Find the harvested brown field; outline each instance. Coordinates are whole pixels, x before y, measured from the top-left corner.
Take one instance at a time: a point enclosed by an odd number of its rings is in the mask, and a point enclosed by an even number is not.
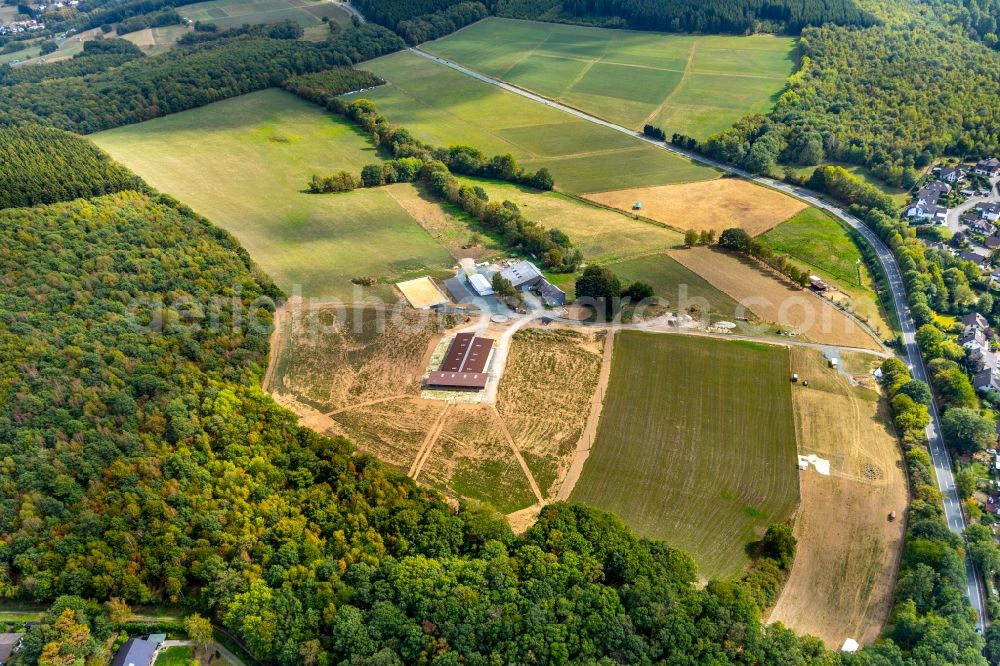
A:
[[[586,198],[625,211],[632,211],[636,202],[643,202],[640,214],[678,229],[713,230],[718,234],[726,228],[741,227],[755,237],[788,219],[806,207],[802,202],[780,193],[739,179],[723,178],[715,180],[587,194]]]
[[[876,350],[882,350],[881,344],[861,324],[823,300],[778,278],[775,274],[746,260],[742,260],[719,250],[701,247],[669,252],[670,256],[708,281],[715,287],[740,303],[764,321],[797,331],[802,339],[817,343]]]
[[[849,377],[827,367],[827,361],[816,351],[793,347],[791,354],[792,370],[809,381],[809,386],[796,385],[792,392],[799,452],[803,455],[812,454],[830,461],[830,476],[821,476],[812,466],[800,473],[801,502],[794,527],[798,549],[789,579],[770,617],[771,622],[780,621],[797,632],[819,636],[830,648],[839,648],[848,636],[866,645],[878,638],[890,612],[903,537],[907,490],[900,450],[878,392],[855,384]],[[864,372],[858,377],[866,384],[871,380],[855,356],[843,365]],[[887,518],[891,510],[901,518],[891,523]]]
[[[544,497],[553,499],[569,468],[574,451],[588,418],[592,396],[596,388],[601,365],[605,332],[527,328],[514,335],[505,371],[499,386],[497,408],[522,454]]]
[[[325,413],[376,400],[405,395],[417,395],[432,343],[453,320],[430,312],[418,312],[406,308],[389,311],[375,308],[320,306],[312,309],[301,306],[284,309],[275,320],[281,332],[274,336],[273,370],[264,388],[273,394],[289,394],[299,401]]]
[[[412,398],[402,398],[364,405],[333,414],[330,418],[336,423],[339,430],[361,450],[374,456],[404,473],[408,470],[419,452],[430,428],[445,407],[446,403],[426,401]]]
[[[442,426],[416,478],[420,482],[436,488],[455,498],[468,498],[491,504],[505,514],[519,511],[538,503],[529,482],[504,435],[498,415],[492,407],[459,404],[448,407]]]

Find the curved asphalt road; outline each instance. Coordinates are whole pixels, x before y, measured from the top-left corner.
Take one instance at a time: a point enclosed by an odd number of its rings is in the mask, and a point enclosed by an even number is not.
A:
[[[915,326],[906,302],[905,288],[901,272],[891,251],[879,237],[860,220],[846,211],[823,200],[818,193],[779,181],[755,175],[670,144],[653,139],[638,132],[577,110],[513,85],[484,75],[416,48],[411,48],[410,52],[450,68],[468,76],[584,120],[597,124],[683,156],[691,160],[780,191],[831,213],[859,232],[875,251],[888,280],[903,336],[906,359],[914,377],[929,383],[929,379],[915,340]],[[941,439],[939,413],[936,405],[931,405],[931,421],[927,433],[938,484],[943,500],[944,510],[949,529],[961,536],[966,526],[960,500],[955,486],[950,457]],[[966,594],[978,617],[978,628],[982,631],[985,627],[985,594],[983,584],[971,560],[967,557],[966,566],[969,581]]]

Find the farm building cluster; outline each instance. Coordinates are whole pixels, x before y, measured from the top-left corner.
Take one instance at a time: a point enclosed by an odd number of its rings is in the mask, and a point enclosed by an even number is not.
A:
[[[469,292],[480,298],[486,298],[494,295],[493,284],[494,276],[498,274],[508,281],[513,288],[523,293],[534,293],[546,307],[558,307],[566,304],[566,293],[548,281],[534,263],[524,260],[508,260],[500,264],[481,263],[477,264],[470,260],[462,260],[460,271],[453,280],[449,280],[446,285],[457,301],[461,302],[468,299]]]
[[[423,277],[398,283],[397,287],[412,306],[418,309],[431,309],[453,304],[464,305],[471,304],[485,307],[493,311],[506,309],[494,293],[494,277],[498,275],[504,278],[514,289],[523,294],[533,294],[546,307],[555,308],[566,304],[566,293],[551,283],[534,263],[526,260],[508,260],[502,263],[476,263],[470,259],[463,259],[455,276],[444,281],[443,291],[431,277]]]
[[[427,389],[438,390],[480,391],[485,389],[489,379],[489,365],[494,347],[494,340],[478,336],[470,332],[463,332],[455,335],[450,344],[446,354],[438,369],[430,372],[425,384]]]

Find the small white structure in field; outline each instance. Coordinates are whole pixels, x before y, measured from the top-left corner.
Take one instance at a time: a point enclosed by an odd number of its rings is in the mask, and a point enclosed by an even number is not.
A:
[[[857,641],[851,638],[847,638],[844,643],[841,649],[841,652],[848,653],[852,653],[857,652],[860,646]]]
[[[800,470],[806,470],[810,464],[822,475],[826,476],[830,476],[830,465],[829,460],[823,459],[815,455],[811,454],[806,456],[798,455],[798,465]]]
[[[835,369],[837,369],[839,365],[839,359],[837,358],[831,358],[827,361],[829,362],[829,367]]]

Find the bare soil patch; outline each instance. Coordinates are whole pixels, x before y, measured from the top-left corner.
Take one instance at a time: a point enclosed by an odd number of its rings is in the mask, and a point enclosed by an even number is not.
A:
[[[831,476],[822,476],[810,468],[800,474],[801,502],[794,528],[799,545],[791,574],[768,621],[779,621],[798,632],[819,636],[830,648],[839,648],[848,636],[866,645],[878,638],[890,612],[904,530],[903,520],[888,521],[890,510],[903,517],[908,500],[900,450],[878,393],[829,368],[819,352],[795,347],[791,351],[792,370],[810,381],[808,388],[798,384],[792,389],[799,454],[814,454],[831,462]]]
[[[586,198],[625,211],[632,211],[637,201],[642,203],[640,214],[678,229],[714,230],[717,234],[726,228],[741,227],[755,237],[788,219],[806,207],[802,202],[775,191],[739,179],[723,178],[716,180],[587,194]]]
[[[497,408],[545,498],[553,498],[569,468],[574,451],[588,418],[600,371],[605,332],[528,328],[514,334],[505,372],[499,387]]]
[[[859,323],[824,300],[804,290],[792,286],[772,273],[750,262],[716,250],[702,247],[679,250],[669,253],[671,257],[698,274],[763,320],[796,332],[799,337],[812,342],[882,351],[881,344]]]

